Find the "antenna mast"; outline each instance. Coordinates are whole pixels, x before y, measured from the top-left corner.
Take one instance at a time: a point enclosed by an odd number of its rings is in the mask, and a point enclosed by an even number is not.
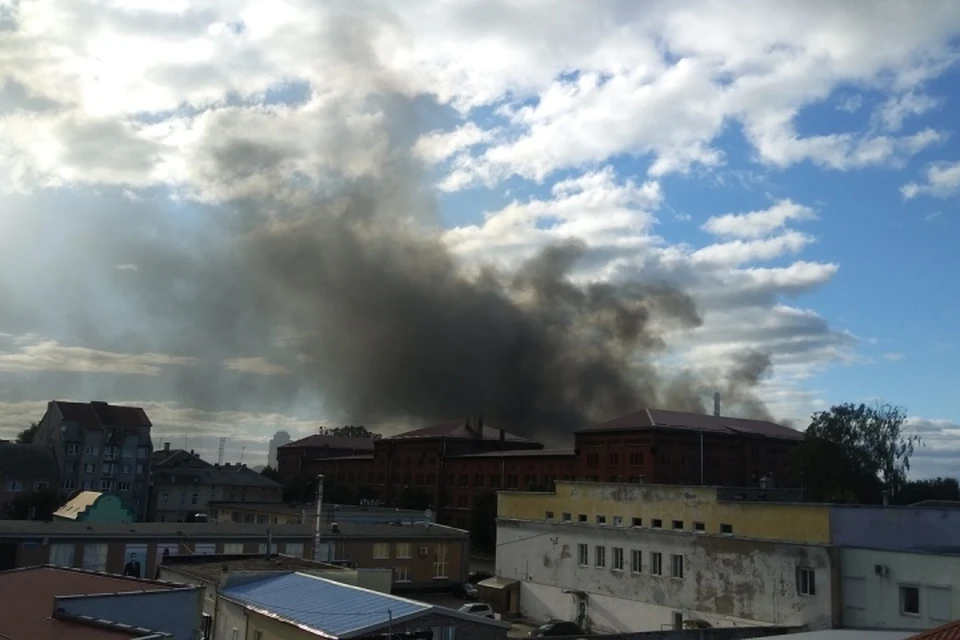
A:
[[[226,437],[219,437],[218,460],[218,465],[222,466],[224,461],[225,447]]]

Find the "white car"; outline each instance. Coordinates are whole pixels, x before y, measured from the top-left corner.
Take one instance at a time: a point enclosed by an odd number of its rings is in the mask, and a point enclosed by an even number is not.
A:
[[[497,618],[492,608],[489,604],[481,603],[472,603],[464,605],[459,608],[459,611],[463,613],[467,613],[493,619]]]

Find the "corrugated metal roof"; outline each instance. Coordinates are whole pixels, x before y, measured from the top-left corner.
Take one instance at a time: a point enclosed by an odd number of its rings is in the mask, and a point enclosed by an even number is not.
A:
[[[428,613],[433,606],[301,573],[291,573],[225,589],[222,594],[261,613],[303,626],[333,638],[345,639],[367,634],[392,622],[396,623]]]

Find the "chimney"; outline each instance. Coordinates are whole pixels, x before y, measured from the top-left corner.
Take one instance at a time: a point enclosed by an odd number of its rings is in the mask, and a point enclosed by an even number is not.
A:
[[[719,392],[715,392],[714,397],[714,416],[719,417],[721,416],[721,397]]]
[[[500,449],[504,448],[505,444],[506,437],[506,433],[504,429],[499,429],[499,437]]]
[[[882,499],[884,507],[885,506],[889,506],[889,491],[887,490],[883,490],[882,495]]]
[[[171,443],[169,442],[164,442],[163,445],[163,449],[165,452],[169,452]]]

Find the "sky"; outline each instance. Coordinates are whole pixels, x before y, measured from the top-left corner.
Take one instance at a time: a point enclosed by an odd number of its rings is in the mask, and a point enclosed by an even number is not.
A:
[[[513,275],[548,246],[576,242],[576,261],[565,276],[582,288],[645,283],[642,357],[652,398],[667,404],[678,379],[704,402],[744,354],[761,354],[759,374],[742,388],[730,384],[733,414],[758,410],[802,429],[812,413],[842,402],[887,402],[906,409],[909,430],[925,440],[912,461],[916,478],[960,473],[960,403],[956,400],[960,263],[953,248],[960,233],[960,15],[953,0],[906,2],[603,0],[582,3],[517,0],[407,2],[217,1],[0,0],[0,437],[9,437],[41,416],[49,399],[102,400],[143,405],[155,424],[153,437],[215,457],[219,438],[226,437],[226,459],[262,463],[275,430],[302,437],[318,427],[367,421],[355,408],[371,406],[372,426],[386,431],[421,426],[393,417],[436,405],[449,369],[378,367],[368,348],[392,363],[400,355],[380,333],[413,317],[392,308],[372,270],[356,281],[343,239],[324,217],[337,202],[371,200],[372,231],[350,251],[386,255],[414,280],[422,253],[436,256],[421,280],[477,293],[486,268]],[[561,343],[592,348],[632,372],[638,336],[630,335],[622,363],[617,342],[599,342],[608,309],[593,308],[566,330],[595,335]],[[659,296],[666,289],[693,301],[696,318],[677,312]],[[448,338],[437,320],[438,345],[469,361],[478,355]],[[371,388],[399,390],[384,404],[357,389],[372,377]],[[491,307],[510,317],[500,293],[523,297],[521,288],[496,290]],[[304,330],[322,334],[313,350],[303,347]],[[497,374],[477,365],[477,387]],[[339,308],[377,315],[369,325]],[[385,226],[381,209],[404,210]]]

